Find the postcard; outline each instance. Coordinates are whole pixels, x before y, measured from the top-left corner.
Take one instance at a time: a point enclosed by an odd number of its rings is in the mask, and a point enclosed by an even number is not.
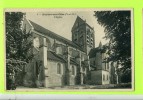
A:
[[[134,90],[134,48],[133,13],[133,9],[84,9],[60,9],[5,9],[4,12],[5,20],[4,18],[5,26],[5,51],[6,55],[5,60],[6,64],[5,69],[5,91],[56,91],[60,90],[69,91],[103,91],[107,90],[126,91]]]

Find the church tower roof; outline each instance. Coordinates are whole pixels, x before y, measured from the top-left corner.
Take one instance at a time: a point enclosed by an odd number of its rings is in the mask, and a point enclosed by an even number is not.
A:
[[[100,40],[99,47],[98,45],[99,49],[102,49],[102,44]]]

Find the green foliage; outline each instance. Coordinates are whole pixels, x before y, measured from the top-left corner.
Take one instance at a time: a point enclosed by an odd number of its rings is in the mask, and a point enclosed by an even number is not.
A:
[[[113,61],[117,62],[123,66],[122,69],[125,70],[128,68],[131,68],[131,12],[129,11],[95,11],[95,17],[96,17],[99,24],[105,28],[105,30],[104,30],[106,34],[105,35],[105,39],[109,39],[109,43],[107,44],[108,52],[108,54],[111,56],[107,59],[109,59],[109,61]]]
[[[124,71],[119,72],[121,73],[121,82],[123,83],[127,83],[132,81],[131,77],[128,76],[131,76],[131,69],[127,68],[129,69],[127,69],[123,72]]]
[[[27,53],[31,46],[32,42],[28,43],[27,42],[27,38],[31,35],[30,33],[26,33],[25,30],[22,30],[21,27],[23,19],[24,13],[20,12],[7,12],[5,13],[6,27],[6,58],[9,59],[21,60],[22,61],[28,62],[29,58],[30,59],[28,55],[27,57]]]
[[[10,78],[13,74],[15,78],[17,74],[17,77],[19,73],[23,72],[24,68],[24,67],[27,63],[28,62],[32,59],[33,55],[28,55],[27,52],[31,49],[32,43],[32,41],[28,42],[27,42],[29,37],[31,36],[30,32],[28,33],[26,33],[26,29],[25,31],[23,26],[22,28],[23,23],[22,23],[24,19],[24,13],[20,12],[6,12],[5,14],[6,30],[5,28],[6,32],[6,71],[7,77],[6,75],[7,79],[7,87],[12,87],[10,86],[13,84],[9,82],[13,82],[10,80],[14,80],[16,79],[12,79]],[[9,89],[11,88],[7,88]]]

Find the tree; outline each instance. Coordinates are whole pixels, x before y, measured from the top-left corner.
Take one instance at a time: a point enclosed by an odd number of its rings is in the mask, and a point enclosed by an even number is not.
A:
[[[95,17],[96,17],[99,24],[105,28],[105,39],[109,39],[109,43],[107,45],[109,57],[109,61],[114,61],[119,63],[124,71],[129,68],[130,70],[131,68],[131,12],[129,11],[95,11]]]
[[[11,59],[19,60],[23,61],[28,62],[29,59],[31,59],[27,57],[27,53],[30,48],[32,43],[28,42],[30,43],[27,43],[27,39],[29,38],[31,34],[30,33],[26,33],[25,30],[22,29],[22,24],[24,13],[20,12],[7,12],[5,13],[6,27],[6,58],[8,59],[12,58]]]
[[[27,62],[31,59],[32,59],[32,56],[28,56],[27,53],[31,47],[32,43],[33,42],[27,42],[27,40],[30,36],[31,35],[30,33],[26,33],[26,30],[22,30],[25,28],[22,27],[23,23],[22,24],[24,17],[24,13],[20,12],[6,12],[5,15],[5,20],[6,28],[5,26],[6,38],[6,68],[7,80],[10,74],[14,74],[18,73],[18,72],[23,70],[23,68]],[[7,84],[8,85],[11,83]]]

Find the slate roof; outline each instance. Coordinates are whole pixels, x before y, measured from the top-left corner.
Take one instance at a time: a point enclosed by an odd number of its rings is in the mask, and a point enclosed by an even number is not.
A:
[[[57,61],[65,63],[66,61],[55,53],[51,51],[47,51],[47,59]]]
[[[50,51],[47,51],[47,59],[51,60],[65,63],[66,61],[66,60],[59,56],[54,52]],[[70,59],[70,64],[78,65],[78,64],[75,59],[71,58]]]
[[[92,29],[94,28],[92,27],[87,23],[86,24],[86,20],[83,20],[81,17],[77,16],[76,21],[75,21],[73,26],[72,29],[73,30],[76,22],[78,22],[78,20],[90,27]]]
[[[94,48],[90,50],[89,54],[89,58],[97,57],[96,56],[97,51],[98,52],[105,53],[106,49],[105,50],[105,45],[103,45],[101,49],[101,47]]]
[[[89,54],[89,58],[91,58],[96,57],[96,53],[99,52],[99,48],[97,47],[98,48],[94,48],[90,50]]]
[[[71,58],[70,59],[70,63],[75,65],[79,65],[76,61],[75,59]]]
[[[30,20],[29,21],[32,25],[35,31],[42,33],[44,35],[46,35],[54,39],[58,39],[57,40],[69,45],[78,49],[82,51],[84,50],[81,50],[81,49],[78,45],[67,39],[49,30],[35,23]]]

